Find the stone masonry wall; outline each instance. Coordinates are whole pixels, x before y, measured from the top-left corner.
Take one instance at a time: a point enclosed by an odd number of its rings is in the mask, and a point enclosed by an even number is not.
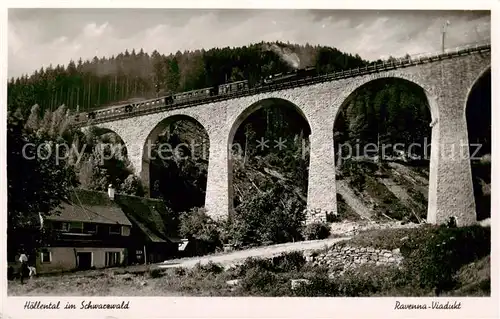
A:
[[[380,249],[376,249],[372,247],[353,247],[342,244],[336,244],[329,248],[327,252],[317,254],[311,253],[306,253],[306,260],[316,266],[327,266],[334,273],[356,268],[364,264],[378,265],[392,265],[397,266],[402,262],[403,258],[399,249],[390,250]]]
[[[307,225],[313,223],[323,223],[327,222],[327,216],[330,214],[334,214],[337,212],[330,212],[317,208],[319,209],[306,209],[304,210],[305,214],[305,224]]]

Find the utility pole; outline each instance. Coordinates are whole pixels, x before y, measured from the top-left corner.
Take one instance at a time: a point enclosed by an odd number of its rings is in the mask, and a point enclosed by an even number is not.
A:
[[[445,53],[445,36],[446,30],[448,25],[450,25],[450,21],[447,20],[443,25],[442,30],[442,37],[441,41],[442,47],[442,53]]]

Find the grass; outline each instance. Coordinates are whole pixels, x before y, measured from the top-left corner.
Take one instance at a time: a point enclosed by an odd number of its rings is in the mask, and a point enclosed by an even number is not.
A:
[[[491,270],[490,256],[487,256],[477,261],[464,266],[457,272],[457,279],[460,287],[445,294],[449,296],[490,296],[490,268]]]
[[[392,250],[398,248],[400,248],[403,242],[408,236],[422,233],[428,231],[429,228],[435,228],[435,226],[425,225],[416,228],[406,228],[376,229],[362,231],[347,241],[340,242],[356,247],[372,247],[376,249],[383,249]]]

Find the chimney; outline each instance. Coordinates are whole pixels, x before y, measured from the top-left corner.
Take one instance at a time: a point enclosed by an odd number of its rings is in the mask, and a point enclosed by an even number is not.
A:
[[[113,184],[109,184],[108,189],[108,195],[111,200],[114,200],[115,190],[112,185]]]

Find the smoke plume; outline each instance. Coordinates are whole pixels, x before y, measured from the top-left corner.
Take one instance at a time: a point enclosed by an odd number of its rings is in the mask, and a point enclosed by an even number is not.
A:
[[[270,44],[264,44],[263,49],[266,51],[271,51],[278,55],[285,62],[295,69],[299,68],[300,64],[300,59],[297,54],[286,47],[283,48],[274,43]]]

